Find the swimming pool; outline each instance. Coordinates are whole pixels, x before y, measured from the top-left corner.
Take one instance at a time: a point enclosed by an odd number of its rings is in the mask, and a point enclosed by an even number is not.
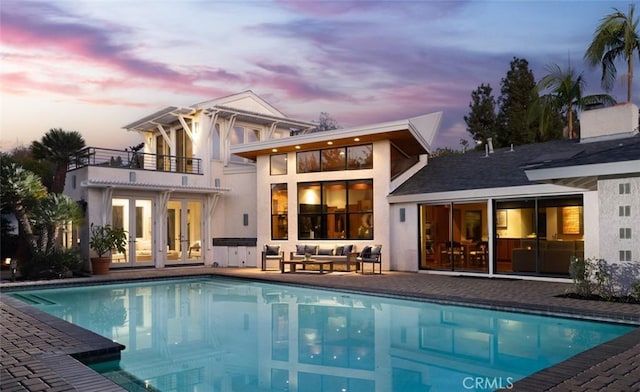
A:
[[[20,291],[11,295],[40,309],[126,345],[119,366],[144,386],[162,391],[413,391],[490,390],[508,386],[517,380],[632,330],[627,326],[486,310],[437,304],[223,278],[199,278],[40,290]],[[105,370],[108,376],[131,382],[120,373]]]

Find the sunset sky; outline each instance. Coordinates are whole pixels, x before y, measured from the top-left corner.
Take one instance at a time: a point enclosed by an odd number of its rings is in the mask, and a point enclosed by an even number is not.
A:
[[[528,60],[537,80],[543,76],[547,64],[572,65],[588,79],[586,93],[600,93],[599,69],[589,70],[582,59],[600,19],[616,7],[626,13],[630,1],[429,1],[425,0],[277,1],[262,0],[248,1],[52,0],[48,1],[6,0],[0,1],[0,116],[1,120],[0,149],[4,151],[37,140],[51,127],[81,132],[89,146],[123,149],[142,140],[121,127],[167,106],[185,106],[250,89],[293,118],[316,121],[321,112],[327,112],[343,127],[400,119],[441,110],[445,114],[435,146],[459,148],[460,138],[469,138],[463,118],[469,111],[470,93],[482,83],[491,83],[496,97],[513,56]],[[627,97],[622,78],[627,68],[619,61],[617,87],[611,94],[621,102]],[[639,103],[640,76],[635,76],[635,104]]]

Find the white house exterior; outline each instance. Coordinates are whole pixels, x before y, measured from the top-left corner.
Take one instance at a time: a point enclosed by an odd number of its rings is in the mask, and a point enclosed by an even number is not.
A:
[[[581,118],[583,139],[579,141],[566,140],[433,158],[429,157],[442,114],[434,113],[409,119],[321,132],[309,132],[316,124],[289,118],[250,91],[182,108],[169,107],[123,127],[140,134],[144,145],[139,151],[120,151],[89,148],[78,155],[68,174],[66,193],[86,206],[86,224],[78,233],[84,257],[88,258],[89,224],[110,224],[124,227],[129,233],[129,252],[112,257],[112,268],[195,264],[248,267],[259,267],[264,245],[278,245],[287,258],[302,245],[333,250],[349,243],[357,251],[369,245],[382,245],[382,270],[412,271],[489,276],[524,276],[534,279],[567,278],[569,256],[601,257],[611,261],[637,262],[640,254],[640,142],[637,106],[629,104],[585,112]]]

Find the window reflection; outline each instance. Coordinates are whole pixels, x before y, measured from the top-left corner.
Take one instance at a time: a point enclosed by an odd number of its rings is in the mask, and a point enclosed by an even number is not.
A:
[[[298,236],[302,239],[373,239],[373,180],[354,180],[352,181],[340,181],[309,183],[302,183],[298,185],[298,209],[299,213],[298,220]]]

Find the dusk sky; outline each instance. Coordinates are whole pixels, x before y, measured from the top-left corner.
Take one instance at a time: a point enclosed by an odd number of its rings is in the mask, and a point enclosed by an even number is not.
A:
[[[600,19],[617,8],[627,13],[630,1],[391,1],[315,1],[267,0],[245,1],[55,0],[46,1],[4,0],[0,1],[1,151],[38,140],[51,127],[81,132],[89,146],[123,149],[140,141],[138,135],[126,132],[121,127],[167,106],[189,106],[199,102],[247,90],[255,92],[289,116],[315,122],[321,112],[327,112],[343,127],[400,119],[436,111],[444,111],[440,132],[434,146],[460,148],[459,139],[469,137],[463,117],[469,111],[470,93],[482,83],[490,83],[496,97],[500,95],[500,80],[505,76],[513,56],[528,60],[537,81],[545,74],[545,66],[552,63],[564,66],[569,62],[588,79],[586,93],[601,93],[598,69],[589,69],[582,59]],[[626,99],[624,62],[619,61],[617,87],[611,94],[621,102]],[[634,79],[635,103],[639,103],[640,76]]]

